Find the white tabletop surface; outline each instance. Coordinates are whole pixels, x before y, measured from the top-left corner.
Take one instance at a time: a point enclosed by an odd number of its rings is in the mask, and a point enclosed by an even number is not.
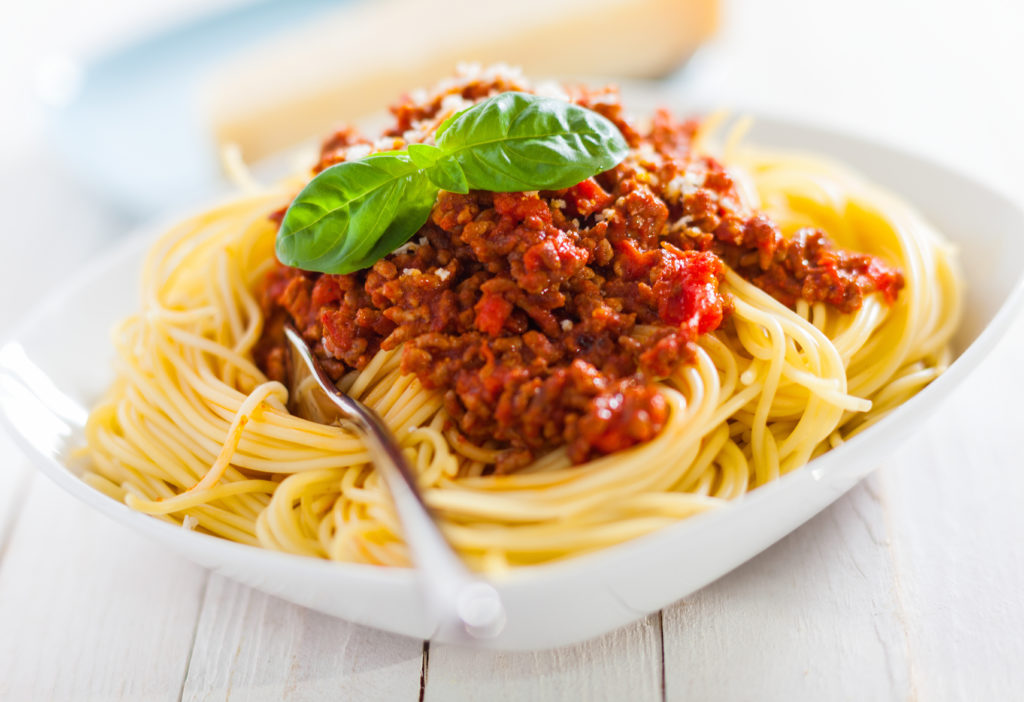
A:
[[[1024,700],[1024,458],[1016,441],[1023,430],[1024,319],[1018,319],[1007,339],[975,376],[947,401],[891,461],[831,507],[766,552],[710,586],[659,613],[592,642],[553,651],[507,654],[462,650],[384,634],[309,611],[223,579],[168,553],[80,505],[33,471],[5,437],[0,436],[0,700],[606,699],[611,700]],[[836,125],[927,153],[976,175],[1024,202],[1024,93],[1019,82],[1024,61],[1024,10],[1015,2],[737,0],[728,6],[725,30],[671,85],[699,102],[747,105]],[[30,301],[56,283],[86,257],[112,244],[132,224],[104,208],[47,150],[30,95],[37,66],[55,52],[83,50],[156,15],[131,15],[144,2],[22,2],[0,25],[0,211],[4,216],[0,265],[0,337]]]

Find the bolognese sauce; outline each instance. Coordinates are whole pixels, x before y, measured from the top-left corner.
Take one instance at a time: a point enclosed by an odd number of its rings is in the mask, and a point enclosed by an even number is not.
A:
[[[428,221],[409,243],[365,270],[345,275],[313,273],[277,264],[259,291],[268,322],[254,355],[267,376],[284,381],[288,356],[281,328],[285,320],[295,323],[336,381],[350,369],[362,369],[379,350],[401,349],[402,371],[415,374],[425,388],[443,393],[448,417],[467,440],[500,448],[496,471],[514,471],[546,452],[564,445],[575,464],[652,439],[665,424],[668,409],[655,384],[693,360],[698,337],[718,328],[729,313],[729,299],[720,288],[727,266],[790,307],[800,300],[826,303],[845,313],[859,308],[865,295],[878,292],[891,303],[904,284],[901,273],[874,256],[840,250],[818,229],[803,229],[785,238],[774,221],[746,205],[730,173],[716,159],[693,150],[698,121],[677,122],[665,111],[657,113],[650,128],[642,132],[624,117],[617,93],[609,89],[593,92],[578,90],[568,98],[611,119],[630,144],[630,155],[617,167],[562,191],[503,193],[476,191],[463,195],[441,191]],[[529,90],[512,80],[449,83],[432,96],[407,97],[391,110],[396,120],[383,139],[373,143],[349,128],[326,141],[314,172],[370,151],[397,148],[426,139],[451,109],[505,90]]]

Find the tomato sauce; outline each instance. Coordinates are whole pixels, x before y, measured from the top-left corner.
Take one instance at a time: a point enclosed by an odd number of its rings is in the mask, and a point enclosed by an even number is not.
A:
[[[630,143],[632,153],[616,168],[565,190],[547,192],[440,194],[429,220],[408,245],[379,261],[370,269],[346,275],[318,274],[278,265],[264,282],[260,297],[269,322],[254,355],[269,377],[284,380],[287,360],[281,326],[286,319],[297,325],[336,379],[351,369],[362,369],[379,349],[401,349],[403,371],[415,374],[426,388],[443,393],[445,408],[456,428],[471,441],[500,449],[497,472],[513,471],[556,447],[565,446],[576,464],[650,440],[662,429],[669,411],[655,384],[694,359],[698,337],[719,327],[730,311],[720,285],[727,265],[789,306],[799,299],[825,302],[846,313],[858,309],[865,295],[878,291],[891,303],[904,283],[900,273],[875,257],[839,250],[819,230],[802,230],[787,240],[767,216],[746,210],[727,170],[714,159],[691,152],[697,122],[677,122],[661,111],[645,134],[625,119],[615,93],[578,91],[571,98],[613,120]],[[408,99],[395,107],[389,148],[418,121],[435,119],[445,96],[435,96],[422,104]],[[344,159],[343,149],[363,141],[350,129],[328,139],[316,171]],[[448,85],[448,93],[472,100],[521,85]]]

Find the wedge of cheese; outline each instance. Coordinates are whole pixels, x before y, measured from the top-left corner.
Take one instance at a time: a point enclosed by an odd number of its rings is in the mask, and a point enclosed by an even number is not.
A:
[[[504,63],[521,66],[529,76],[606,76],[612,78],[658,77],[676,69],[714,31],[718,18],[718,0],[517,0],[499,3],[480,0],[367,0],[239,55],[216,69],[204,83],[202,99],[218,143],[238,145],[245,160],[251,163],[309,138],[328,133],[334,125],[380,111],[404,92],[433,83],[452,72],[457,62]]]

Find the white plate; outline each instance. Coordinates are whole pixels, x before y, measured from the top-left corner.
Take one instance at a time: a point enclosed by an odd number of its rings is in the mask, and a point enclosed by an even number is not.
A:
[[[496,583],[508,610],[508,626],[498,638],[480,645],[503,649],[544,648],[591,638],[650,613],[706,585],[768,547],[836,499],[884,460],[896,445],[918,427],[932,408],[973,370],[1001,337],[1021,300],[1024,259],[1024,213],[1010,201],[982,185],[915,156],[855,138],[782,120],[758,119],[750,142],[809,150],[835,156],[907,198],[960,247],[968,284],[965,319],[955,341],[959,357],[947,373],[879,424],[809,465],[724,507],[631,542],[570,561],[518,570]],[[136,308],[136,282],[142,254],[151,236],[139,236],[88,267],[34,311],[0,350],[0,415],[37,466],[68,492],[114,519],[201,564],[261,590],[338,617],[409,636],[429,637],[436,627],[422,608],[414,571],[335,563],[260,550],[175,527],[135,512],[89,488],[75,477],[69,450],[81,445],[80,432],[86,409],[110,382],[112,352],[107,335],[112,323]]]

